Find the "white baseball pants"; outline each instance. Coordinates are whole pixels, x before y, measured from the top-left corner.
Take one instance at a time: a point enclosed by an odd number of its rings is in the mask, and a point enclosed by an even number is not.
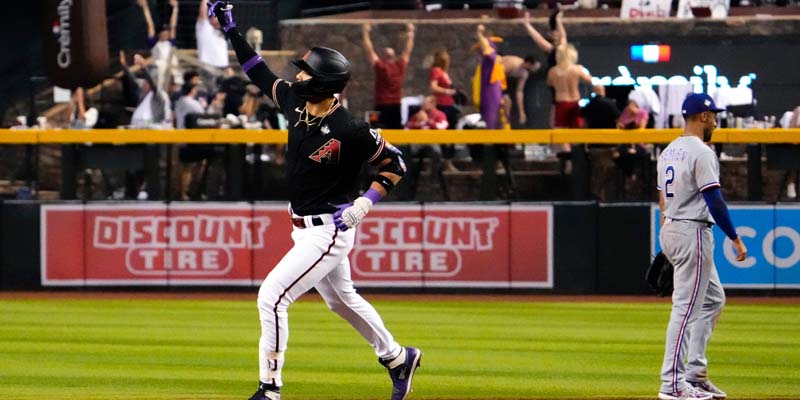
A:
[[[294,227],[292,234],[294,246],[267,276],[259,289],[258,306],[262,330],[259,347],[260,382],[282,386],[281,373],[288,340],[288,306],[313,287],[317,289],[330,309],[346,320],[370,343],[378,357],[388,359],[398,356],[402,349],[384,325],[376,310],[355,291],[351,278],[348,254],[354,245],[355,229],[340,232],[332,223],[332,215],[321,215],[325,225],[302,228]]]

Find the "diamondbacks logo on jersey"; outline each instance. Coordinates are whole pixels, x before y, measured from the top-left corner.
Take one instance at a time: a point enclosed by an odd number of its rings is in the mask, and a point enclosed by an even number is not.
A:
[[[322,163],[339,163],[339,158],[341,143],[338,139],[331,139],[314,152],[309,158],[317,162]]]
[[[381,141],[383,140],[380,134],[379,130],[375,129],[369,129],[370,133],[375,141],[376,145],[380,145]]]

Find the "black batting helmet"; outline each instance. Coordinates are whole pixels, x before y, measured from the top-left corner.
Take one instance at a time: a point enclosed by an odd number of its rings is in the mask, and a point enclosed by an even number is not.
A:
[[[339,51],[326,47],[314,47],[306,53],[302,59],[294,60],[292,62],[295,66],[309,74],[313,78],[306,81],[294,83],[293,85],[298,96],[306,100],[321,100],[332,96],[336,93],[341,93],[345,87],[350,77],[350,66],[348,61]]]

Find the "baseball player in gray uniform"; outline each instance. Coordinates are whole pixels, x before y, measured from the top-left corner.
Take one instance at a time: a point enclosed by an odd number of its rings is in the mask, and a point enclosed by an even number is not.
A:
[[[673,304],[666,336],[666,346],[661,375],[662,382],[659,394],[660,400],[698,400],[721,399],[728,396],[708,379],[706,348],[725,301],[725,295],[713,262],[714,244],[712,226],[716,223],[733,243],[739,262],[746,258],[747,250],[734,228],[720,190],[719,175],[719,161],[708,145],[716,125],[716,113],[723,111],[716,107],[712,98],[705,94],[690,94],[683,102],[682,113],[686,122],[684,134],[672,141],[659,157],[657,165],[662,228],[659,239],[665,255],[674,266],[674,289],[672,297]]]

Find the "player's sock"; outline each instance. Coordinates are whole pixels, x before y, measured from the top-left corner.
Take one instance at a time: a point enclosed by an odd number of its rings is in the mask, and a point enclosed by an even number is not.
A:
[[[259,390],[264,391],[271,391],[279,393],[280,391],[280,387],[273,384],[263,383],[264,382],[259,382]]]

